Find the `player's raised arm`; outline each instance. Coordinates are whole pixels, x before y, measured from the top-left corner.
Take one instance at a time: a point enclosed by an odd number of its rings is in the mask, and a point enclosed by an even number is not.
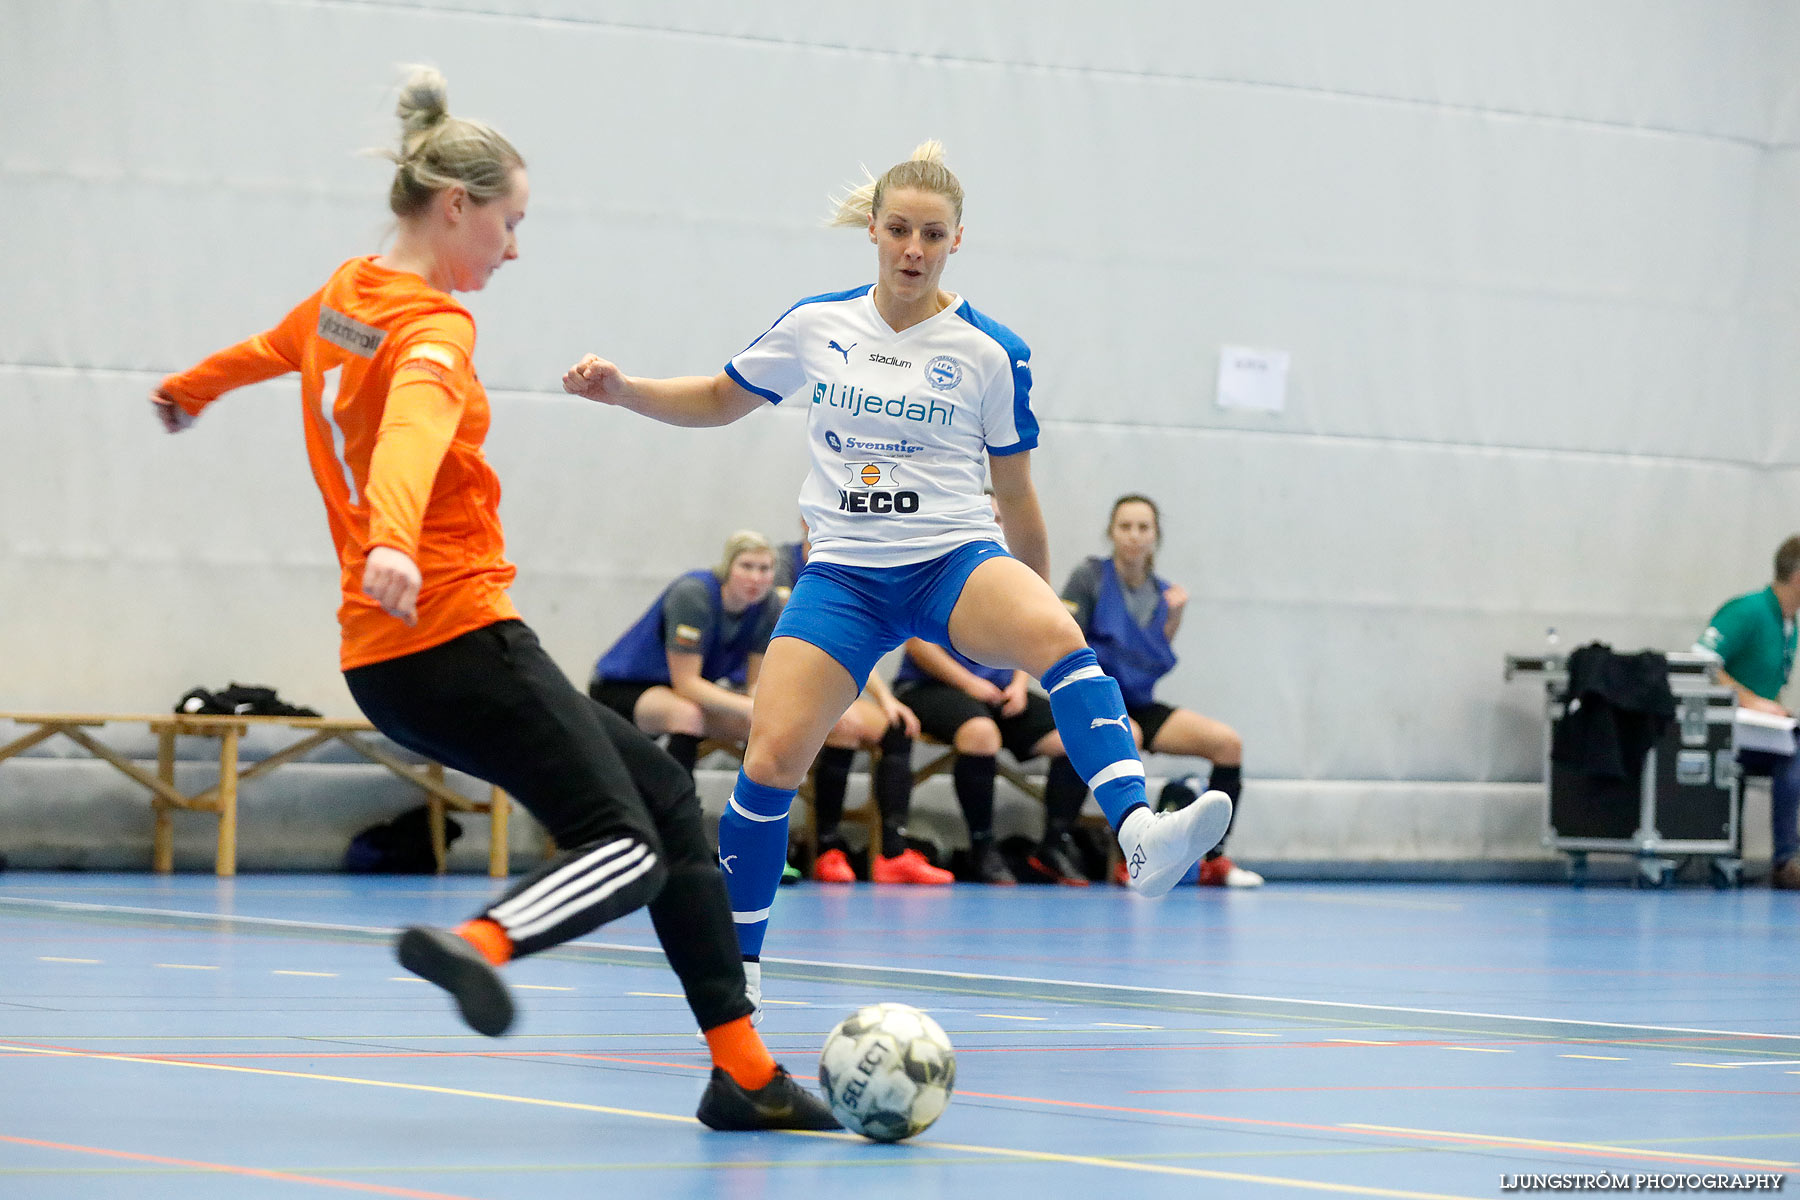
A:
[[[743,388],[724,372],[712,377],[694,376],[654,379],[626,376],[614,363],[589,353],[567,371],[563,378],[564,391],[598,402],[622,407],[663,423],[683,427],[713,427],[732,423],[764,404],[765,398]]]

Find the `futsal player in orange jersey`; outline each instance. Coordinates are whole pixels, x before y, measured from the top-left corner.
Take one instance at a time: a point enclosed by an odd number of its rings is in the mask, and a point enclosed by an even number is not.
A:
[[[352,259],[275,327],[166,379],[150,396],[165,427],[178,432],[224,391],[299,371],[307,448],[342,567],[341,662],[350,691],[369,719],[395,742],[508,790],[568,852],[534,872],[457,931],[412,927],[397,942],[401,963],[451,993],[471,1027],[495,1037],[513,1021],[513,1004],[496,966],[571,939],[645,905],[713,1055],[714,1069],[697,1116],[719,1129],[836,1128],[828,1110],[775,1063],[755,1031],[727,896],[688,773],[626,721],[576,691],[519,617],[506,593],[515,569],[504,558],[497,478],[482,454],[491,409],[472,366],[474,320],[450,293],[482,289],[497,269],[518,255],[516,231],[530,192],[522,158],[503,136],[485,125],[448,116],[443,76],[422,67],[403,86],[398,111],[405,129],[389,200],[399,228],[388,253]]]

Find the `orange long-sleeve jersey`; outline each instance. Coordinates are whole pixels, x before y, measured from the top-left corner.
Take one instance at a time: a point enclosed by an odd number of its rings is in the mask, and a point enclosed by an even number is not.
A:
[[[293,309],[279,325],[164,380],[163,387],[193,416],[226,391],[292,372],[300,372],[306,446],[341,565],[341,665],[345,670],[429,649],[472,630],[519,615],[505,592],[516,572],[506,560],[498,510],[501,488],[481,449],[490,424],[490,404],[473,368],[474,323],[466,308],[416,275],[388,270],[367,256],[344,263],[321,290]],[[422,572],[415,627],[389,615],[360,588],[367,554],[375,546],[389,546],[411,556]]]

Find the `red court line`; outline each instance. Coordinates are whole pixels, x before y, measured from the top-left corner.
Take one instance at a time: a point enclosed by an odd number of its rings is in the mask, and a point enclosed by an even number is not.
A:
[[[1646,1153],[1625,1148],[1576,1146],[1568,1144],[1455,1133],[1422,1133],[1230,1116],[1177,1110],[1167,1110],[1022,1096],[974,1092],[958,1089],[957,1096],[1044,1106],[1173,1118],[1255,1128],[1289,1129],[1330,1134],[1339,1137],[1350,1136],[1413,1142],[1418,1141],[1514,1150],[1553,1150],[1557,1153],[1604,1160],[1630,1160],[1665,1164],[1719,1167],[1723,1163],[1719,1156],[1691,1158],[1672,1153]]]
[[[1668,1095],[1706,1095],[1781,1096],[1800,1100],[1800,1091],[1775,1091],[1675,1088],[1583,1087],[1578,1086],[1449,1084],[1445,1085],[1328,1085],[1297,1087],[1200,1088],[1184,1089],[1132,1090],[1126,1094],[1140,1095],[1295,1093],[1470,1091],[1495,1092],[1581,1092]]]
[[[671,1067],[694,1070],[711,1070],[711,1064],[686,1063],[569,1051],[407,1051],[307,1053],[303,1052],[220,1052],[164,1053],[127,1051],[87,1050],[58,1045],[8,1042],[0,1046],[30,1047],[9,1053],[0,1048],[0,1058],[29,1058],[42,1060],[42,1055],[32,1051],[54,1051],[94,1059],[126,1058],[138,1061],[197,1062],[212,1060],[254,1060],[285,1059],[289,1060],[485,1058],[519,1060],[547,1058],[575,1059],[662,1068]]]
[[[198,1169],[232,1175],[290,1182],[418,1200],[475,1200],[471,1197],[303,1175],[295,1173],[176,1158],[18,1137],[0,1134],[0,1141],[25,1146],[73,1152],[154,1164]]]
[[[319,1060],[490,1058],[497,1059],[572,1058],[657,1066],[684,1065],[657,1060],[641,1060],[595,1053],[564,1051],[382,1051],[360,1052],[171,1052],[88,1050],[46,1045],[35,1048],[68,1051],[92,1057],[127,1056],[134,1059],[160,1061],[251,1060],[315,1059]],[[37,1054],[24,1051],[2,1055],[13,1058],[42,1058]],[[21,1047],[27,1043],[3,1043]]]

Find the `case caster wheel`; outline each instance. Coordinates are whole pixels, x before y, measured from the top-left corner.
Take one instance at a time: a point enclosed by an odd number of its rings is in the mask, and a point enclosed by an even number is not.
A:
[[[1678,864],[1665,859],[1656,858],[1638,859],[1638,870],[1634,878],[1634,886],[1643,888],[1667,889],[1674,881]]]
[[[1741,861],[1734,859],[1715,859],[1710,862],[1709,873],[1709,881],[1716,890],[1732,890],[1740,887],[1742,883]]]
[[[1585,887],[1588,881],[1588,855],[1584,852],[1571,852],[1567,866],[1568,878],[1572,887],[1579,888]]]

